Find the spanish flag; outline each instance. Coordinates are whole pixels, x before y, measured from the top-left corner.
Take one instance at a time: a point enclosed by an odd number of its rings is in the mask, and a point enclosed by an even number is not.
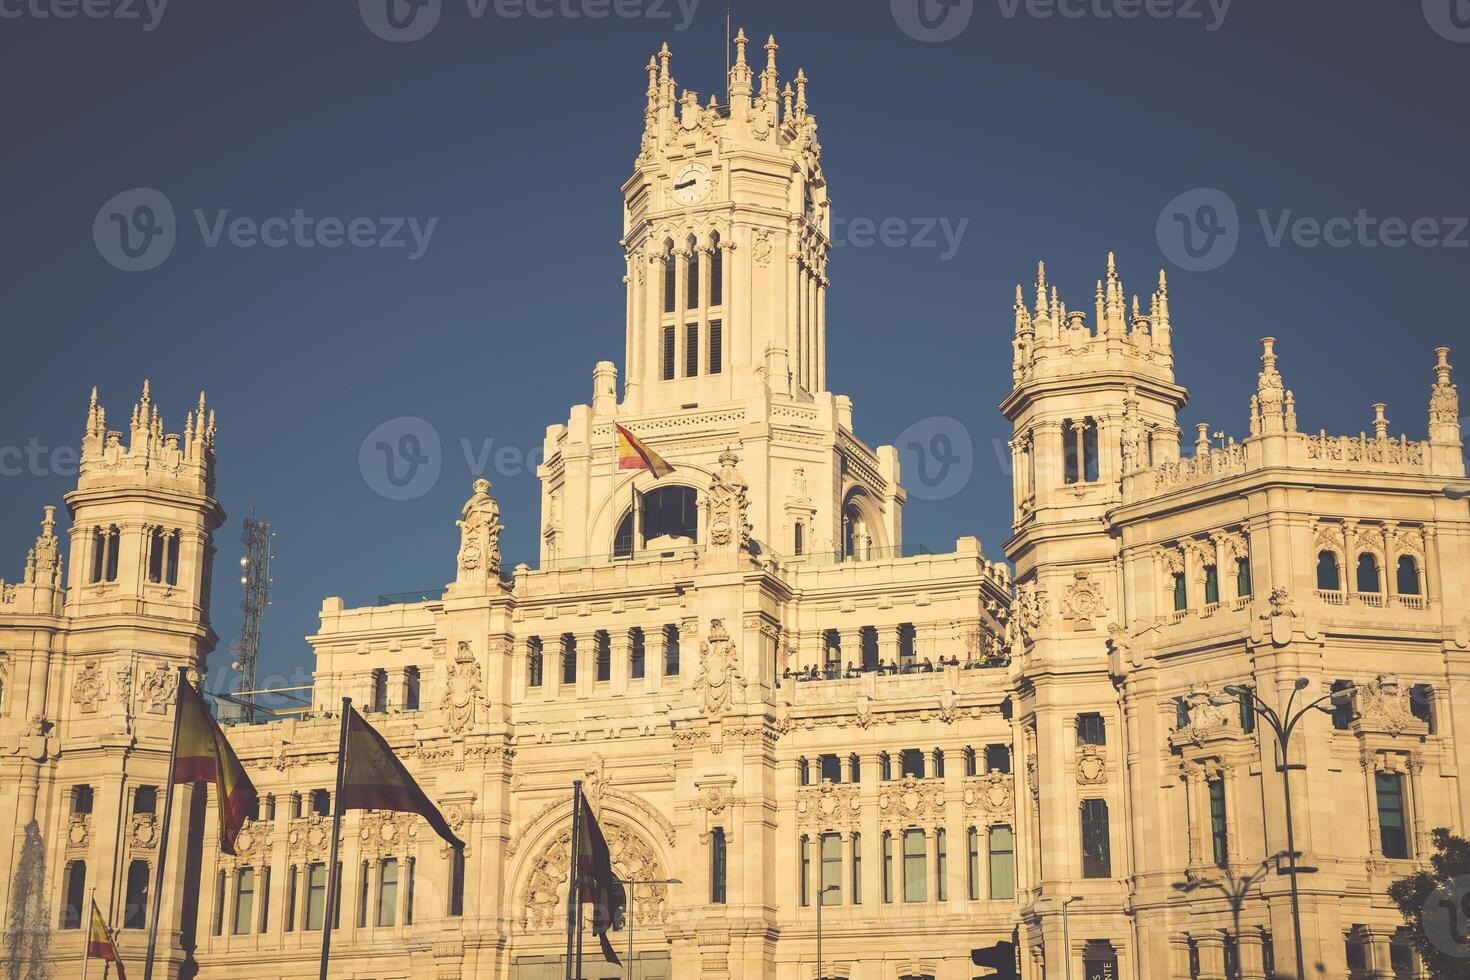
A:
[[[616,965],[619,961],[609,942],[608,933],[626,905],[626,894],[621,881],[613,874],[609,847],[595,817],[579,789],[575,797],[582,812],[578,824],[578,838],[575,844],[576,866],[576,891],[578,904],[592,904],[592,931],[599,941],[605,958]]]
[[[116,966],[118,980],[126,980],[124,967],[112,936],[94,899],[91,904],[91,917],[88,936],[86,956],[113,962]]]
[[[623,426],[615,423],[617,439],[619,469],[649,469],[657,480],[673,472],[674,467],[666,461]]]
[[[179,685],[177,735],[172,783],[213,782],[216,788],[220,823],[220,847],[225,854],[235,855],[234,844],[246,817],[254,810],[258,799],[256,790],[213,716],[196,690],[181,677]]]
[[[463,847],[436,806],[428,798],[381,735],[366,722],[357,711],[348,706],[346,750],[341,764],[344,768],[338,814],[349,809],[371,809],[413,812],[422,815],[439,836],[456,849]]]

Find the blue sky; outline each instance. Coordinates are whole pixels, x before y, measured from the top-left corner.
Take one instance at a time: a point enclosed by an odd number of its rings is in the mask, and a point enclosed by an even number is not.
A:
[[[305,666],[322,596],[370,603],[378,594],[440,586],[453,574],[455,518],[483,458],[503,507],[508,561],[534,558],[538,493],[529,454],[572,404],[590,400],[593,364],[623,356],[619,190],[638,147],[647,57],[667,39],[679,83],[707,95],[723,86],[725,6],[707,2],[444,0],[432,31],[407,44],[373,33],[373,2],[100,6],[110,16],[58,18],[65,0],[0,2],[0,81],[8,94],[0,259],[6,362],[0,404],[0,575],[17,579],[44,503],[60,503],[92,384],[116,420],[126,415],[146,376],[173,432],[202,386],[219,410],[219,496],[231,519],[220,535],[214,622],[225,643],[238,632],[238,524],[253,506],[278,529],[275,602],[265,619],[264,675]],[[1304,428],[1355,433],[1371,426],[1371,402],[1387,401],[1394,430],[1423,438],[1434,345],[1460,343],[1470,289],[1463,98],[1470,46],[1450,0],[1258,3],[1112,0],[922,0],[938,40],[920,40],[917,0],[736,2],[733,19],[758,40],[777,34],[782,80],[805,68],[837,215],[848,224],[830,265],[829,383],[854,399],[857,430],[871,445],[956,423],[975,448],[971,477],[936,500],[913,499],[904,517],[907,541],[940,550],[973,533],[996,558],[1010,525],[1010,479],[998,463],[1008,431],[995,407],[1009,387],[1012,291],[1043,260],[1071,306],[1085,308],[1111,248],[1129,289],[1147,295],[1161,265],[1169,270],[1178,377],[1193,393],[1184,417],[1242,436],[1262,335],[1274,334]],[[389,500],[362,476],[358,450],[375,427],[403,415],[426,419],[442,445],[439,479],[414,500]],[[141,187],[157,190],[175,211],[174,247],[154,269],[123,272],[97,244],[92,224],[106,201]],[[339,247],[247,244],[296,216]],[[1198,246],[1225,243],[1193,257],[1167,231],[1179,201]],[[229,684],[223,652],[213,657],[213,686]],[[887,221],[894,234],[870,241],[861,229]]]

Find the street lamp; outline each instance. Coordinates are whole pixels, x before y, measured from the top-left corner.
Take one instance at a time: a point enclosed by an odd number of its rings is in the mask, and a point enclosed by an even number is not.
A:
[[[816,948],[817,954],[817,980],[824,980],[824,976],[822,949],[822,908],[824,904],[824,895],[830,892],[840,891],[840,886],[836,884],[830,884],[820,888],[816,894],[817,916]]]
[[[1072,980],[1072,962],[1070,941],[1068,907],[1072,904],[1081,900],[1082,896],[1075,895],[1062,902],[1061,906],[1063,923],[1064,937],[1063,949],[1066,980]]]
[[[1311,684],[1308,678],[1299,676],[1281,714],[1252,695],[1251,689],[1242,685],[1228,685],[1223,690],[1242,705],[1251,709],[1268,723],[1278,742],[1281,762],[1277,769],[1282,774],[1287,843],[1287,855],[1297,977],[1306,978],[1302,942],[1298,882],[1298,853],[1295,846],[1290,775],[1291,770],[1305,770],[1305,765],[1292,765],[1289,760],[1290,739],[1301,719],[1314,709],[1329,714],[1333,711],[1322,703],[1348,694],[1354,687],[1350,684],[1325,694],[1293,711],[1293,706],[1297,695]]]
[[[636,885],[672,885],[683,884],[682,880],[677,878],[666,879],[620,879],[627,887],[627,898],[624,915],[627,932],[627,952],[628,960],[625,972],[627,977],[632,980],[634,968],[634,922],[633,913],[634,891]]]

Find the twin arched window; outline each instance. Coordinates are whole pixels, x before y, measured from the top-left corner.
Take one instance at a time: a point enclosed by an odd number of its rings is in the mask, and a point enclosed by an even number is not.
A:
[[[1359,593],[1381,593],[1382,585],[1379,564],[1376,556],[1369,552],[1363,552],[1358,557],[1356,568],[1356,588]]]
[[[1335,553],[1329,550],[1323,550],[1318,553],[1317,568],[1317,589],[1323,591],[1340,591],[1342,587],[1340,567]]]
[[[718,310],[723,306],[723,254],[719,233],[711,232],[707,247],[702,248],[696,236],[690,234],[683,251],[683,307],[680,303],[680,255],[671,239],[664,239],[662,264],[663,322],[659,335],[660,349],[660,377],[672,381],[682,360],[684,377],[721,373],[723,369],[723,319]]]

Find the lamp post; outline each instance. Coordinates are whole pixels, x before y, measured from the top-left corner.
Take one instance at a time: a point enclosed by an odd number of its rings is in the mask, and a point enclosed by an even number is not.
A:
[[[838,884],[829,884],[819,889],[816,894],[817,916],[816,948],[817,954],[817,980],[824,980],[824,975],[822,949],[822,908],[825,903],[824,897],[827,893],[841,890]]]
[[[1061,906],[1063,925],[1063,952],[1066,980],[1072,980],[1072,959],[1070,945],[1069,918],[1068,906],[1081,900],[1081,896],[1074,895],[1062,902]]]
[[[1325,702],[1347,694],[1353,689],[1351,685],[1336,691],[1331,691],[1294,710],[1295,698],[1311,683],[1307,677],[1298,677],[1281,713],[1252,696],[1251,688],[1241,685],[1229,685],[1224,688],[1225,693],[1252,710],[1267,722],[1278,743],[1281,762],[1277,770],[1282,774],[1287,846],[1287,856],[1296,967],[1296,976],[1301,980],[1306,978],[1301,928],[1298,880],[1298,853],[1295,846],[1290,774],[1295,769],[1305,770],[1305,765],[1292,765],[1289,759],[1290,739],[1302,718],[1315,709],[1330,714],[1333,709],[1323,706]]]
[[[649,885],[674,885],[683,883],[681,879],[675,878],[666,879],[621,879],[622,883],[627,886],[627,900],[625,908],[625,922],[627,930],[627,965],[624,971],[627,977],[632,980],[634,973],[634,926],[633,907],[635,886],[640,884]]]

